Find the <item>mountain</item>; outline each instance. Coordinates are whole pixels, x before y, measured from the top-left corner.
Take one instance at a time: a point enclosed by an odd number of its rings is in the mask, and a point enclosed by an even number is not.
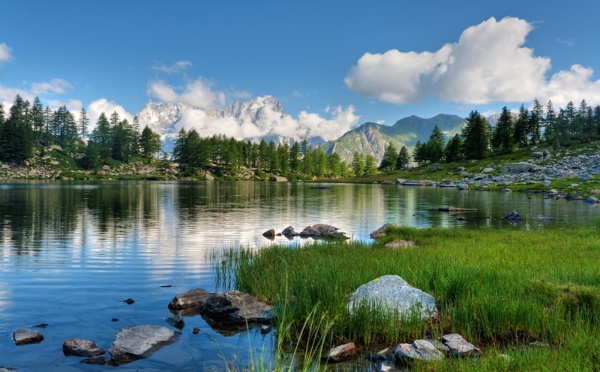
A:
[[[311,129],[295,122],[291,117],[284,112],[281,102],[271,96],[267,95],[242,102],[235,102],[222,109],[204,109],[181,103],[156,103],[149,100],[145,107],[136,115],[142,127],[146,125],[154,131],[160,134],[163,140],[163,147],[166,152],[172,151],[174,141],[182,127],[188,129],[193,124],[201,136],[211,136],[215,134],[223,134],[245,140],[258,141],[262,139],[279,143],[290,143],[307,139],[311,145],[316,146],[325,143],[324,139],[319,136],[311,135]],[[293,136],[282,134],[284,124],[290,126],[290,122],[297,126],[291,131],[286,127],[286,132],[294,132]]]
[[[328,153],[337,152],[341,157],[347,161],[351,161],[354,152],[357,151],[367,154],[373,155],[379,162],[382,158],[388,143],[392,143],[399,149],[403,146],[412,149],[418,141],[425,142],[429,140],[429,136],[436,125],[440,128],[448,140],[453,136],[460,131],[466,119],[453,115],[439,114],[432,118],[427,119],[414,116],[404,118],[396,122],[393,126],[389,126],[373,123],[366,123],[346,133],[336,140],[327,142],[325,149]]]

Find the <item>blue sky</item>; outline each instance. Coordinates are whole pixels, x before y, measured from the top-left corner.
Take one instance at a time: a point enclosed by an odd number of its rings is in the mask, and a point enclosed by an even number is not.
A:
[[[91,111],[119,109],[130,114],[136,114],[149,101],[183,101],[203,108],[221,107],[233,101],[271,94],[281,100],[285,110],[296,121],[302,113],[324,119],[320,125],[328,125],[337,119],[345,121],[336,131],[368,121],[392,124],[399,119],[414,114],[426,118],[443,112],[465,116],[473,109],[491,113],[506,105],[513,109],[538,97],[544,104],[551,98],[558,107],[571,100],[577,103],[584,97],[592,104],[600,104],[600,66],[597,16],[600,12],[600,2],[584,0],[572,5],[557,1],[298,1],[80,1],[4,1],[0,15],[0,101],[10,102],[17,93],[30,97],[39,95],[43,102],[54,106],[66,103],[73,111],[83,107]]]

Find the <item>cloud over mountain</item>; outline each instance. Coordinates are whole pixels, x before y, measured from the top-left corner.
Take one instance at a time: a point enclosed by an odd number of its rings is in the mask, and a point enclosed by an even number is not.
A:
[[[405,52],[390,50],[382,54],[365,53],[350,70],[345,79],[346,86],[364,96],[376,97],[383,101],[398,104],[415,103],[436,95],[444,101],[476,105],[496,101],[517,102],[530,101],[536,98],[543,100],[551,99],[558,105],[566,104],[565,99],[577,101],[586,98],[597,102],[600,98],[600,81],[592,81],[593,70],[577,65],[566,71],[560,71],[547,78],[551,65],[550,58],[536,56],[533,50],[524,46],[527,36],[534,27],[525,20],[509,17],[498,21],[493,17],[478,25],[470,27],[463,32],[456,43],[446,44],[436,52]]]

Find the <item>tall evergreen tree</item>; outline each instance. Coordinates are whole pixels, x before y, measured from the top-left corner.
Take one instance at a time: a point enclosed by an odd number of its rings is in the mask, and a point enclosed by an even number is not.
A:
[[[107,118],[102,112],[97,121],[96,126],[92,132],[91,136],[91,140],[97,143],[99,152],[101,157],[107,158],[111,156],[112,152],[112,136],[110,124]]]
[[[447,144],[444,150],[444,157],[446,162],[454,162],[462,160],[463,156],[463,142],[461,137],[457,132],[450,140]]]
[[[502,112],[498,121],[493,131],[492,140],[491,142],[493,150],[498,153],[508,153],[512,152],[514,144],[514,140],[513,136],[514,130],[514,125],[512,117],[506,106],[503,106]]]
[[[82,138],[86,138],[88,134],[89,119],[86,112],[85,108],[81,108],[80,114],[78,122],[78,126],[79,136]]]
[[[410,156],[406,147],[407,146],[402,146],[402,147],[399,152],[396,162],[396,169],[404,169],[408,167],[410,160]]]
[[[374,156],[370,154],[367,154],[365,160],[365,173],[370,175],[375,174],[377,173],[377,169],[376,160]]]
[[[379,167],[379,170],[386,171],[390,171],[395,169],[398,156],[398,152],[395,146],[391,142],[386,146],[382,160]]]
[[[300,146],[297,140],[292,145],[290,150],[289,159],[290,170],[293,172],[298,172],[300,169]]]
[[[161,148],[161,142],[160,135],[154,132],[147,126],[145,126],[141,133],[139,143],[142,157],[144,158],[146,162],[150,162],[150,160],[160,152]]]
[[[480,115],[477,111],[472,111],[466,121],[465,127],[464,127],[462,132],[463,142],[463,150],[465,158],[470,159],[482,159],[488,156],[490,149],[490,126],[486,119]]]
[[[365,173],[365,169],[364,156],[363,154],[358,152],[359,151],[355,151],[353,155],[352,165],[352,169],[355,176],[357,177],[361,176]]]
[[[528,110],[522,104],[520,108],[519,114],[516,121],[514,125],[514,140],[515,144],[519,147],[523,147],[528,146],[529,142],[529,135],[530,119]]]
[[[441,161],[444,155],[445,142],[445,138],[442,132],[436,124],[432,132],[427,143],[427,157],[429,161],[433,162],[437,162]]]

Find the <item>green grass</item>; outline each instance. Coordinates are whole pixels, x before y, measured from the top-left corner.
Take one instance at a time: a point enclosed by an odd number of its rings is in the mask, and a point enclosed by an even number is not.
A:
[[[425,337],[438,337],[446,333],[456,332],[484,350],[484,357],[475,362],[468,360],[449,360],[435,366],[435,370],[502,369],[518,369],[522,366],[551,370],[554,363],[574,366],[573,370],[586,370],[600,359],[599,337],[600,323],[600,247],[598,240],[599,225],[546,229],[542,231],[507,231],[456,229],[425,229],[401,228],[394,230],[392,235],[371,246],[359,243],[327,242],[299,248],[271,247],[258,251],[232,250],[215,267],[222,284],[242,290],[276,304],[278,338],[300,344],[309,344],[325,340],[327,347],[351,341],[356,343],[364,350],[376,351],[379,346],[391,346]],[[436,320],[424,322],[417,319],[399,319],[378,310],[362,309],[351,316],[346,307],[349,294],[361,285],[388,273],[399,275],[412,285],[433,295],[439,303],[440,315]],[[383,244],[394,238],[416,241],[418,248],[405,250],[387,250]],[[301,334],[302,325],[310,318],[320,320],[329,327],[314,326],[309,333]],[[529,348],[524,346],[533,341],[543,341],[553,346],[547,348]]]

